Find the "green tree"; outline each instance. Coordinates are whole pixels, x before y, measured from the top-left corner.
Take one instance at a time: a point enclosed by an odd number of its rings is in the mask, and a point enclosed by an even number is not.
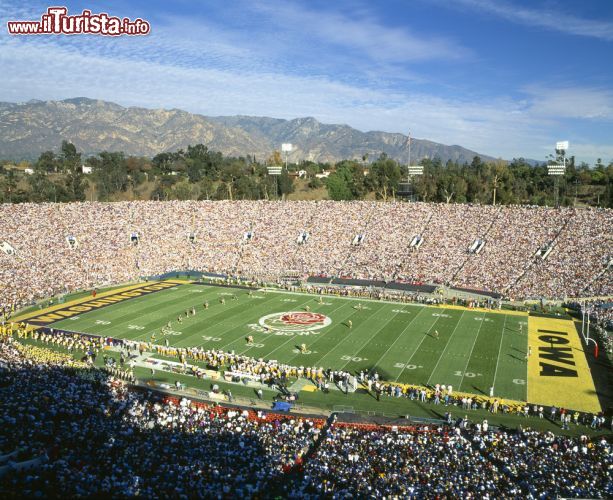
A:
[[[350,200],[354,198],[350,188],[350,181],[348,169],[343,169],[330,174],[325,181],[329,197],[333,200],[339,201],[342,200]]]
[[[98,190],[101,199],[108,199],[109,196],[117,192],[124,192],[128,189],[129,182],[128,178],[125,158],[123,152],[100,152],[98,161],[93,162],[95,165],[94,173],[98,182]]]
[[[278,189],[278,194],[285,200],[286,196],[294,191],[293,177],[290,176],[286,169],[283,169],[281,175],[279,176]]]
[[[34,165],[34,170],[37,170],[41,172],[49,173],[53,172],[57,172],[59,168],[59,162],[55,155],[52,151],[46,151],[41,153],[38,159]]]
[[[378,198],[383,199],[383,201],[387,201],[389,197],[394,197],[401,177],[399,164],[395,161],[389,158],[383,152],[377,161],[372,163],[366,180],[368,185],[376,194]]]

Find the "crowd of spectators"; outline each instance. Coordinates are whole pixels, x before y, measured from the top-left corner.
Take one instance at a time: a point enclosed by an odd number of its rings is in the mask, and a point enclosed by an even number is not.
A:
[[[0,205],[0,246],[6,242],[16,253],[0,251],[0,306],[31,304],[34,300],[78,289],[86,289],[179,270],[194,270],[276,280],[290,272],[301,276],[319,275],[448,284],[503,293],[514,300],[533,297],[559,298],[613,293],[613,280],[606,268],[612,256],[613,210],[413,203],[347,202],[186,201],[154,202],[141,201],[116,203],[10,204]],[[479,253],[468,252],[476,239],[486,242]],[[545,260],[535,254],[547,245],[552,248]],[[410,244],[416,235],[423,241],[418,250]],[[303,244],[301,234],[309,235]],[[364,236],[357,245],[356,236]]]
[[[18,451],[22,462],[36,461],[33,467],[11,466],[0,482],[0,496],[52,496],[63,497],[111,495],[116,497],[141,496],[148,498],[174,497],[185,498],[194,496],[219,497],[237,496],[246,498],[264,494],[309,448],[318,435],[321,424],[313,420],[264,416],[241,410],[216,410],[192,405],[186,399],[177,405],[143,393],[129,391],[127,387],[100,371],[90,370],[74,362],[56,359],[57,353],[32,358],[10,338],[0,342],[0,390],[3,396],[0,411],[0,456]]]
[[[613,492],[611,446],[606,440],[591,442],[587,438],[571,439],[532,431],[504,432],[491,430],[486,422],[467,426],[463,423],[449,427],[418,427],[411,431],[383,429],[373,426],[333,425],[327,432],[317,454],[306,462],[304,473],[308,485],[316,485],[318,495],[349,498],[395,496],[401,498],[445,497],[450,498],[553,498],[557,497],[606,498]]]
[[[505,432],[491,428],[486,421],[473,425],[465,419],[443,425],[388,427],[350,424],[236,408],[224,408],[137,391],[101,371],[94,370],[64,354],[55,353],[47,349],[24,346],[11,337],[0,339],[0,495],[6,497],[141,496],[145,497],[270,498],[279,496],[296,498],[431,497],[489,498],[512,497],[532,498],[567,497],[610,498],[613,493],[611,444],[602,438],[570,438],[527,430]]]

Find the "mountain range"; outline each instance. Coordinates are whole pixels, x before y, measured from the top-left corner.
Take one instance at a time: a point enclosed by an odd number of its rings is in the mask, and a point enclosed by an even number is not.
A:
[[[375,131],[363,132],[346,125],[323,124],[311,117],[290,120],[250,116],[225,116],[211,117],[175,109],[168,110],[121,106],[111,102],[86,98],[75,98],[57,101],[42,101],[34,100],[23,103],[0,102],[0,159],[20,160],[37,158],[40,153],[47,150],[58,150],[62,140],[71,141],[85,156],[103,151],[122,151],[128,155],[153,156],[160,152],[186,149],[188,145],[202,143],[210,149],[231,156],[253,155],[259,160],[266,160],[274,150],[281,150],[281,143],[291,143],[294,149],[289,155],[289,161],[307,160],[325,162],[334,162],[346,159],[377,158],[382,152],[403,163],[408,162],[408,146],[407,135]],[[411,139],[411,162],[416,164],[419,159],[439,157],[445,163],[448,159],[469,163],[477,155],[486,161],[493,158],[456,145],[446,145],[422,139]]]

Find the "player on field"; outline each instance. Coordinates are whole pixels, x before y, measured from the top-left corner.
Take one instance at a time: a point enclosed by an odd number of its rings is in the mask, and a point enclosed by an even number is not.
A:
[[[302,353],[306,353],[307,349],[307,347],[305,343],[304,343],[302,344],[301,344],[300,348],[300,352]]]
[[[191,312],[192,316],[195,316],[196,314],[196,312],[195,307],[192,307]]]
[[[434,338],[438,340],[439,338],[439,333],[436,329],[433,334]]]
[[[251,335],[247,337],[247,345],[252,345],[254,341],[253,339],[253,335],[252,337]]]
[[[205,310],[208,309],[209,305],[208,301],[206,301],[203,303],[203,307]]]
[[[305,311],[308,312],[310,312],[310,306],[308,305],[305,306]]]
[[[220,297],[220,302],[222,305],[225,304],[225,299],[224,297]]]
[[[351,329],[352,329],[352,321],[350,320],[348,320],[347,323],[348,328]]]

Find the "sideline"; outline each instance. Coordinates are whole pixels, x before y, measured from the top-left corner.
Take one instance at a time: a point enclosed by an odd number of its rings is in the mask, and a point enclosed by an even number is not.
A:
[[[530,313],[522,311],[515,311],[503,309],[473,308],[462,306],[443,304],[430,304],[415,302],[406,302],[367,298],[346,296],[326,293],[322,294],[302,292],[298,292],[273,288],[261,288],[257,290],[266,293],[277,293],[298,295],[327,298],[333,298],[366,302],[383,303],[401,306],[420,307],[426,307],[436,309],[452,309],[465,311],[480,312],[527,317]]]

